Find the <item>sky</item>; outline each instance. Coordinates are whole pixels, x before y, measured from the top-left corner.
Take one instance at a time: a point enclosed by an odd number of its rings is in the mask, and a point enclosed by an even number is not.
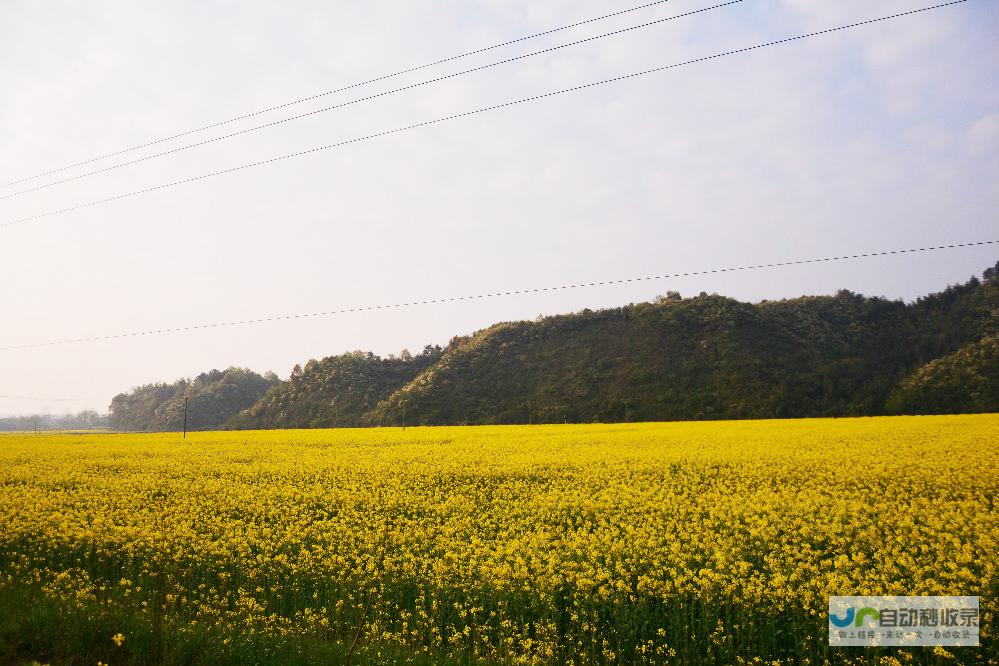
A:
[[[455,296],[999,238],[999,13],[993,0],[970,0],[958,5],[694,64],[405,131],[0,228],[0,347]],[[4,183],[425,63],[642,4],[639,0],[272,2],[4,1],[0,6],[0,178]],[[908,301],[980,273],[999,258],[995,246],[682,278],[81,343],[0,350],[0,414],[106,410],[112,396],[136,386],[235,365],[287,376],[296,363],[356,349],[385,354],[437,344],[498,322],[645,301],[673,289],[686,296],[711,291],[748,301],[852,291]],[[245,164],[531,96],[933,4],[932,0],[747,0],[463,75],[0,200],[0,224]],[[723,0],[671,1],[340,92],[1,189],[0,196],[280,119],[576,40],[720,4]]]

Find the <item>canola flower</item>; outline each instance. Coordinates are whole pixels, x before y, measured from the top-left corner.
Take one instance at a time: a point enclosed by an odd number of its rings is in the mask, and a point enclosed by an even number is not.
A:
[[[212,631],[228,644],[263,636],[393,645],[411,654],[500,663],[918,663],[934,656],[932,649],[877,652],[877,660],[827,647],[826,610],[829,595],[981,595],[983,648],[936,652],[950,663],[996,663],[993,638],[999,543],[999,415],[693,423],[280,431],[138,435],[0,436],[0,588],[32,589],[70,613],[99,614],[105,608],[128,609],[165,634]],[[121,649],[126,637],[117,632],[111,639]]]

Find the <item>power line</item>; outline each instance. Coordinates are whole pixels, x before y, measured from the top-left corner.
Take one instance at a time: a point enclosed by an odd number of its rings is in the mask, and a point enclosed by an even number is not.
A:
[[[168,150],[94,170],[0,196],[0,200],[8,199],[88,177],[210,144],[346,107],[363,102],[414,89],[540,55],[649,27],[742,2],[742,0],[730,0],[723,3],[675,15],[561,44],[441,76],[429,79],[292,116]]]
[[[112,196],[106,198],[13,220],[0,225],[0,229],[144,194],[247,169],[386,136],[521,104],[665,71],[707,61],[861,26],[898,18],[923,12],[963,3],[968,0],[954,0],[944,3],[785,38],[780,39],[641,71],[523,98],[383,131],[266,159]]]
[[[663,4],[670,0],[656,0],[645,4],[561,26],[444,58],[344,86],[241,115],[200,127],[129,147],[37,174],[0,184],[0,189],[77,167],[144,148],[260,115],[324,97],[329,95],[400,76],[406,74],[536,38]]]
[[[442,297],[389,304],[353,307],[317,312],[274,316],[185,326],[27,344],[2,346],[0,351],[7,351],[148,336],[217,328],[375,311],[521,295],[603,286],[607,286],[724,273],[766,269],[856,259],[916,253],[999,244],[999,239],[924,247],[872,252],[752,265],[731,267],[649,276],[616,279],[459,296]]]

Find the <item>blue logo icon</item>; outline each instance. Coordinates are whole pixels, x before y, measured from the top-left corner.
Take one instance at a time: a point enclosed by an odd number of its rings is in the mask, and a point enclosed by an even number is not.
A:
[[[872,618],[876,623],[880,618],[880,614],[878,610],[870,607],[862,607],[859,612],[856,612],[854,607],[849,607],[842,618],[834,614],[830,613],[830,622],[837,627],[844,628],[853,624],[857,627],[864,626],[864,620],[868,617]]]

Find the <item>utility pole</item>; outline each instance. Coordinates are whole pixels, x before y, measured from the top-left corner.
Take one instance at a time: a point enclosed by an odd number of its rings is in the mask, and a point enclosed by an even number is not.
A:
[[[187,423],[188,402],[188,398],[186,396],[184,402],[184,411],[183,434],[183,438],[186,439]]]

